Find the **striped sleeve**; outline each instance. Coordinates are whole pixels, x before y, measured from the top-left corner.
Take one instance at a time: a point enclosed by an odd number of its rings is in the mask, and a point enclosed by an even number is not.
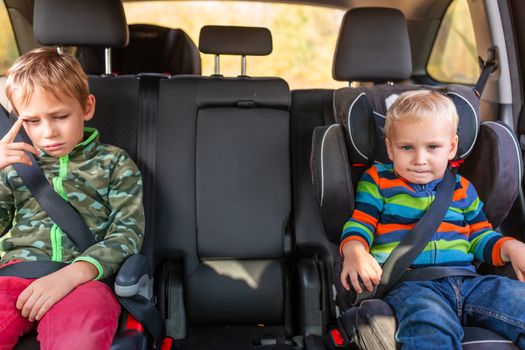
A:
[[[497,266],[501,266],[505,264],[502,259],[501,254],[501,248],[504,242],[514,238],[509,237],[505,237],[499,233],[493,230],[492,225],[489,223],[483,210],[483,203],[480,199],[473,185],[469,182],[465,180],[466,190],[466,200],[468,205],[464,210],[464,217],[470,228],[469,239],[471,245],[469,252],[473,254],[475,259],[485,263]]]
[[[384,202],[379,185],[379,175],[376,167],[372,167],[364,173],[359,182],[357,187],[355,201],[355,209],[350,219],[345,223],[341,237],[340,252],[342,255],[342,249],[345,244],[352,240],[357,240],[364,244],[367,251],[369,251],[372,244],[374,235],[380,215],[382,211]]]

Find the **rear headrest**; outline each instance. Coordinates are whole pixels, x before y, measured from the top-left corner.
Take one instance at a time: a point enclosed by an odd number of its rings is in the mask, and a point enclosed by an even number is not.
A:
[[[113,47],[121,47],[127,45],[129,34],[123,6],[121,0],[35,0],[34,15],[34,34],[37,41],[43,45],[54,45],[75,46],[79,45]]]
[[[188,74],[201,75],[201,64],[200,53],[191,38],[182,29],[174,29],[148,24],[133,24],[129,26],[130,38],[128,46],[112,50],[112,71],[117,74],[160,73],[172,75]],[[79,47],[77,51],[77,56],[83,67],[88,74],[104,74],[104,53],[102,47]]]
[[[270,54],[272,51],[272,38],[271,33],[267,28],[257,27],[223,26],[205,26],[200,30],[199,45],[199,50],[203,53],[221,55],[238,55],[261,56]]]
[[[349,157],[353,163],[369,165],[376,161],[384,163],[390,162],[386,150],[383,131],[387,108],[392,104],[399,95],[406,91],[424,89],[439,91],[449,97],[455,105],[460,119],[458,129],[459,143],[456,159],[464,159],[470,154],[476,141],[479,129],[479,99],[471,87],[453,85],[440,87],[415,85],[377,85],[369,88],[344,88],[336,90],[334,94],[335,118],[337,123],[342,124],[345,128]]]
[[[396,9],[384,8],[357,8],[348,11],[344,16],[337,43],[333,67],[333,76],[336,81],[369,81],[374,82],[397,81],[409,78],[412,72],[412,65],[409,36],[406,22],[403,13]]]

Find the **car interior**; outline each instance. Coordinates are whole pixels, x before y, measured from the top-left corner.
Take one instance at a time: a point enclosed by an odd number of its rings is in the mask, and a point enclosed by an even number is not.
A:
[[[122,0],[3,0],[17,45],[17,56],[39,46],[55,46],[74,53],[88,74],[90,89],[97,101],[95,117],[87,124],[100,130],[102,142],[121,147],[134,159],[142,172],[146,221],[145,240],[141,251],[150,277],[145,283],[134,262],[126,263],[117,276],[117,295],[120,281],[132,280],[138,291],[131,298],[141,305],[138,310],[125,308],[111,349],[239,350],[244,349],[314,349],[359,348],[352,338],[340,333],[337,320],[342,312],[337,300],[332,267],[340,257],[338,248],[342,226],[352,212],[356,181],[369,164],[387,161],[380,127],[389,97],[411,89],[434,88],[452,97],[460,115],[458,171],[474,182],[485,204],[485,210],[496,230],[524,241],[525,207],[522,184],[525,125],[522,65],[525,61],[525,4],[517,0],[321,0],[285,1],[296,5],[335,8],[345,11],[333,51],[332,78],[346,86],[339,88],[293,88],[283,76],[252,76],[250,62],[256,56],[263,60],[272,53],[278,33],[253,25],[248,17],[242,26],[209,23],[201,28],[197,42],[175,22],[169,27],[152,23],[128,23]],[[437,50],[435,40],[442,33],[449,9],[459,1],[467,4],[475,35],[474,52],[480,66],[474,81],[438,80],[428,72],[429,57]],[[463,349],[517,349],[512,341],[486,329],[466,326]],[[235,56],[241,63],[235,76],[221,75],[222,56]],[[494,273],[516,278],[511,266],[496,268],[480,265],[479,273]],[[16,349],[39,349],[35,334],[24,335]],[[473,90],[487,62],[495,65],[486,74],[481,95]],[[214,73],[205,76],[202,61],[207,54],[213,57]],[[9,109],[5,96],[0,96],[1,105]],[[443,58],[440,65],[453,64]]]

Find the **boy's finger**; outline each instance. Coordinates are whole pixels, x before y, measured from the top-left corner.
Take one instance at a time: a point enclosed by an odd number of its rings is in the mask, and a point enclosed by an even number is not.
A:
[[[9,149],[14,150],[22,150],[33,154],[37,157],[40,153],[35,147],[29,144],[22,142],[14,142],[16,143],[11,143],[8,147]]]
[[[362,289],[359,283],[358,277],[357,273],[351,273],[350,275],[350,279],[351,283],[354,288],[356,292],[356,293],[360,294],[362,291]]]
[[[524,282],[525,282],[525,280],[523,272],[517,269],[515,270],[518,280]]]
[[[370,278],[372,283],[375,285],[378,285],[380,281],[380,273],[377,273],[377,271],[373,270],[369,275]]]
[[[32,288],[30,288],[32,286],[27,287],[29,288],[24,289],[25,290],[21,292],[19,296],[16,303],[16,307],[18,310],[22,310],[23,307],[29,297],[32,293]]]
[[[41,309],[46,299],[46,297],[42,295],[35,301],[28,316],[29,321],[34,321],[37,315]]]
[[[46,314],[46,312],[55,304],[52,300],[52,298],[48,298],[42,306],[37,314],[36,313],[35,320],[38,321]]]
[[[32,165],[31,160],[25,154],[22,156],[14,155],[10,155],[6,157],[4,157],[3,161],[5,162],[6,166],[9,165],[16,163],[19,163],[24,164],[30,166]]]
[[[370,280],[370,276],[361,276],[363,283],[368,291],[373,291],[373,284],[371,278]]]
[[[343,287],[348,291],[350,287],[348,283],[348,274],[344,271],[343,271],[340,276],[340,280]]]
[[[23,122],[23,119],[19,117],[11,128],[5,135],[2,139],[2,142],[12,143],[13,142],[21,127]]]

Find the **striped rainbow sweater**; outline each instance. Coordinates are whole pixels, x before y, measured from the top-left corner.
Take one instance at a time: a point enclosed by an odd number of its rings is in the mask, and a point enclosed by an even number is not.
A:
[[[405,235],[417,222],[427,210],[435,197],[436,186],[442,179],[436,180],[424,185],[413,184],[396,175],[391,164],[376,164],[365,172],[358,184],[355,203],[355,209],[351,218],[344,224],[340,248],[351,239],[361,241],[379,263],[383,264],[389,255]],[[430,241],[413,263],[412,268],[438,265],[443,266],[472,266],[473,259],[497,266],[503,265],[500,251],[503,243],[512,238],[504,237],[493,230],[482,209],[483,204],[479,198],[473,185],[460,175],[456,175],[457,180],[452,202],[442,222]]]

